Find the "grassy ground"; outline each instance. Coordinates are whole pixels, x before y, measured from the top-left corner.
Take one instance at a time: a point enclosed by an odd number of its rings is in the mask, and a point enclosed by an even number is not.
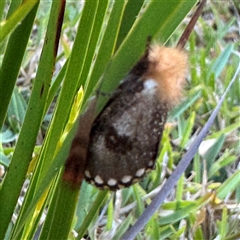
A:
[[[117,239],[140,215],[175,168],[181,158],[190,147],[196,136],[205,124],[234,75],[239,69],[240,51],[239,42],[239,4],[234,5],[230,2],[208,2],[186,46],[189,57],[189,73],[185,96],[182,103],[172,111],[165,129],[161,146],[162,150],[157,161],[156,170],[152,171],[144,180],[128,189],[121,190],[116,193],[108,193],[103,200],[99,212],[91,221],[86,235],[93,239]],[[138,239],[240,239],[240,221],[239,217],[240,187],[239,151],[240,107],[240,85],[239,76],[227,95],[216,119],[210,129],[208,135],[202,142],[191,164],[159,211],[154,214],[144,230],[139,235]],[[22,124],[31,92],[32,81],[34,80],[43,42],[47,21],[46,13],[50,8],[45,4],[39,12],[35,21],[35,26],[25,54],[15,90],[8,110],[8,114],[1,134],[2,148],[1,162],[4,167],[8,168]],[[61,68],[71,51],[72,44],[75,37],[79,12],[75,10],[82,6],[76,2],[68,5],[66,12],[64,26],[64,34],[62,38],[59,52],[62,52],[55,67],[57,73]],[[93,203],[99,194],[98,190],[84,182],[79,200],[75,217],[75,231],[79,233],[84,217],[91,209]],[[55,100],[46,114],[37,139],[34,153],[37,157],[41,147],[56,104]],[[183,22],[167,43],[173,47],[191,16],[190,14]],[[2,167],[1,178],[6,168]],[[22,197],[27,188],[23,187]],[[23,201],[19,197],[20,205]],[[41,216],[46,216],[44,211]],[[34,165],[34,157],[31,165]]]

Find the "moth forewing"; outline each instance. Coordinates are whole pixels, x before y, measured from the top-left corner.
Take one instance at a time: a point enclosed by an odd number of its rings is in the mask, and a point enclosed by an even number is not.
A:
[[[156,159],[158,154],[158,148],[169,110],[180,101],[187,71],[187,56],[183,50],[165,47],[157,45],[153,45],[148,48],[145,54],[133,68],[116,90],[116,94],[111,97],[105,107],[95,120],[92,127],[90,135],[85,172],[85,176],[88,181],[100,188],[107,188],[111,190],[116,190],[122,187],[127,187],[141,179],[150,169],[154,168]]]

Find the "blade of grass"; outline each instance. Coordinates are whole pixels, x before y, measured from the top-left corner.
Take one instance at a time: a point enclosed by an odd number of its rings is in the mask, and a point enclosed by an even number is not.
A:
[[[90,211],[84,221],[84,222],[81,227],[78,231],[78,237],[75,239],[78,240],[82,239],[83,235],[90,224],[95,215],[97,214],[99,209],[103,202],[108,192],[109,191],[100,191]]]
[[[208,73],[208,77],[212,74],[214,74],[214,77],[217,78],[218,78],[224,67],[225,67],[228,60],[234,48],[234,45],[232,44],[228,44],[223,51],[217,58],[213,63],[211,67],[210,66],[210,71]]]
[[[57,198],[55,195],[49,206],[49,211],[43,228],[41,234],[41,239],[52,239],[53,236],[57,238],[63,236],[67,236],[70,231],[71,224],[73,219],[76,206],[79,189],[72,188],[70,184],[64,181],[63,180],[61,175],[58,180],[61,182],[56,189],[57,193]],[[74,81],[77,85],[81,84],[81,77],[84,73],[85,69],[89,68],[91,64],[94,52],[100,32],[102,25],[102,21],[99,22],[99,17],[105,14],[107,6],[107,1],[103,4],[99,5],[98,2],[86,1],[84,7],[80,24],[85,25],[88,20],[89,35],[86,42],[87,46],[85,56],[83,60],[80,73],[80,77],[79,81]],[[81,29],[80,27],[77,36],[81,33]],[[68,209],[67,212],[62,211],[62,209]],[[86,18],[86,14],[90,14],[88,18]],[[75,44],[79,44],[76,38]],[[69,64],[72,63],[70,58]],[[55,225],[56,221],[59,224]],[[83,38],[83,35],[80,36]],[[86,79],[83,80],[86,81]],[[60,107],[60,105],[57,106]]]
[[[79,199],[77,207],[76,212],[77,221],[74,227],[74,229],[80,229],[81,226],[83,222],[95,199],[96,195],[96,194],[93,193],[97,192],[93,190],[93,186],[90,185],[84,181],[82,182],[80,193],[81,191],[81,196]]]
[[[0,238],[3,239],[15,207],[22,185],[23,184],[34,147],[36,138],[41,121],[42,120],[45,103],[52,75],[52,71],[55,61],[55,56],[58,44],[58,35],[59,13],[62,9],[60,4],[54,1],[52,9],[52,16],[48,26],[48,31],[47,31],[45,44],[42,53],[37,73],[28,107],[23,125],[19,137],[13,156],[9,169],[5,177],[0,194],[0,203],[1,201],[0,215],[5,216],[3,221],[1,222],[0,231]]]
[[[222,146],[225,140],[225,136],[223,135],[221,135],[216,141],[212,147],[208,150],[204,156],[205,160],[206,159],[207,164],[206,168],[207,166],[207,170],[209,173],[209,170],[212,165],[213,164],[216,157],[219,153]]]
[[[75,218],[74,217],[74,211],[71,211],[71,205],[75,206],[78,199],[78,191],[72,192],[67,183],[62,181],[58,181],[58,185],[56,187],[53,195],[53,199],[51,201],[51,205],[48,211],[47,217],[40,235],[39,239],[41,240],[64,239],[68,239],[68,235],[69,235],[72,223],[71,219]],[[58,200],[61,199],[61,201]]]
[[[125,2],[123,1],[115,1],[112,7],[105,31],[102,32],[103,36],[101,41],[99,45],[99,48],[94,65],[91,70],[91,74],[88,76],[88,80],[85,86],[87,86],[86,95],[86,100],[92,92],[103,73],[105,68],[108,66],[110,58],[111,58],[114,52],[116,43],[118,36],[121,21],[125,6]]]
[[[240,170],[237,171],[222,184],[217,190],[217,197],[222,198],[220,199],[224,199],[227,195],[238,187],[240,183]]]
[[[70,131],[66,138],[62,144],[62,146],[59,150],[54,157],[52,162],[48,170],[44,176],[42,177],[34,194],[34,195],[29,196],[33,198],[29,200],[28,205],[26,203],[26,208],[23,213],[21,219],[14,235],[14,238],[17,239],[19,238],[19,235],[27,220],[38,203],[39,200],[48,189],[53,179],[59,171],[60,169],[63,165],[66,158],[67,158],[69,149],[70,149],[71,141],[75,132],[76,132],[76,127],[78,126],[74,126]]]
[[[56,148],[58,143],[55,139],[59,139],[67,120],[68,114],[72,105],[76,90],[79,85],[79,76],[81,73],[82,66],[86,60],[91,61],[91,56],[87,57],[88,51],[88,46],[91,39],[92,30],[91,26],[98,26],[93,24],[94,17],[93,10],[98,2],[86,1],[81,18],[85,20],[80,22],[77,34],[70,59],[69,58],[66,76],[61,91],[56,111],[43,147],[39,159],[41,166],[35,171],[39,172],[36,176],[38,182],[29,188],[34,193],[29,194],[29,198],[25,204],[26,208],[21,221],[20,226],[23,226],[27,216],[32,209],[37,203],[38,199],[41,195],[41,192],[45,192],[49,184],[49,183],[56,174],[66,158],[67,150],[65,150],[66,154],[56,156],[62,156],[62,159],[54,160],[54,156],[56,153]],[[68,146],[71,142],[71,139],[67,138]],[[70,205],[74,211],[75,204],[70,204]],[[72,221],[69,219],[65,219],[65,221]],[[74,137],[71,133],[69,137]],[[48,179],[48,182],[43,180]],[[54,233],[47,233],[50,235]],[[34,196],[35,191],[35,198]]]
[[[194,211],[195,212],[204,205],[212,199],[212,193],[208,193],[199,199],[195,202],[191,203],[186,206],[183,207],[178,210],[175,210],[173,213],[166,216],[162,216],[159,221],[160,226],[163,226],[168,224],[172,224],[184,218]]]
[[[4,12],[7,1],[5,0],[6,1],[2,0],[0,6],[0,20],[2,20],[4,16]]]
[[[197,101],[201,96],[201,92],[197,92],[199,93],[193,95],[189,97],[176,107],[171,111],[170,116],[169,115],[170,120],[175,118],[182,114],[182,113]]]
[[[143,7],[144,1],[145,0],[141,0],[135,1],[131,0],[127,2],[121,24],[119,32],[119,34],[116,45],[116,49],[118,49],[118,48],[124,40],[126,36],[132,27],[135,21],[137,16],[140,12],[141,8]]]
[[[19,132],[21,127],[21,125],[24,120],[25,115],[27,106],[25,99],[23,97],[16,87],[15,86],[11,100],[9,104],[8,111],[8,119],[14,132]]]
[[[33,24],[36,13],[38,8],[38,3],[26,17],[22,22],[11,35],[9,38],[7,46],[2,63],[0,70],[0,97],[1,101],[0,110],[0,128],[1,130],[6,114],[7,110],[18,74],[23,58],[29,37]],[[21,39],[21,41],[18,40]],[[13,58],[14,55],[14,60]]]
[[[19,7],[10,17],[10,18],[0,23],[0,33],[1,31],[0,39],[0,43],[2,43],[5,38],[17,27],[19,23],[21,23],[29,13],[39,1],[40,0],[27,0],[23,2]]]

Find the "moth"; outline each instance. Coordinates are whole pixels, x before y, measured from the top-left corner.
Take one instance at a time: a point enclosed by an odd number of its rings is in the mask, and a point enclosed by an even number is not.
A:
[[[114,191],[123,187],[128,187],[143,178],[148,172],[154,168],[159,150],[159,145],[167,118],[168,113],[181,99],[187,72],[187,55],[181,48],[169,48],[155,44],[147,47],[145,53],[127,75],[119,86],[112,95],[104,108],[93,122],[89,138],[89,142],[86,155],[86,164],[84,172],[87,181],[102,189],[109,189]]]

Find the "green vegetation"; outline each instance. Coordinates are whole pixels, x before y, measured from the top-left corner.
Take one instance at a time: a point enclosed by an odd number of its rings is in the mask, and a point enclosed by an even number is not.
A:
[[[217,116],[193,161],[163,204],[139,234],[138,239],[227,239],[240,239],[239,204],[240,200],[239,139],[240,120],[239,43],[239,4],[223,2],[208,3],[186,46],[189,57],[189,69],[188,84],[183,102],[172,111],[165,129],[155,170],[139,183],[115,193],[101,191],[83,181],[81,189],[72,189],[61,180],[63,168],[76,127],[76,118],[87,107],[87,101],[101,83],[102,92],[112,92],[144,51],[147,36],[152,35],[154,40],[174,47],[191,16],[189,12],[197,1],[193,0],[182,3],[175,1],[170,5],[165,1],[122,1],[96,1],[86,0],[84,8],[80,1],[67,2],[60,39],[57,34],[61,26],[60,18],[62,6],[60,1],[44,2],[26,0],[22,5],[20,0],[12,1],[7,8],[8,0],[2,0],[0,7],[0,45],[0,125],[2,129],[0,135],[1,188],[0,193],[0,239],[32,239],[37,236],[41,239],[80,239],[84,235],[94,239],[118,239],[133,225],[174,170],[178,163],[207,121],[236,72],[238,77],[229,91]],[[97,112],[102,108],[107,101],[106,97],[100,97]],[[145,8],[137,14],[144,4]],[[57,56],[55,55],[59,41]]]

